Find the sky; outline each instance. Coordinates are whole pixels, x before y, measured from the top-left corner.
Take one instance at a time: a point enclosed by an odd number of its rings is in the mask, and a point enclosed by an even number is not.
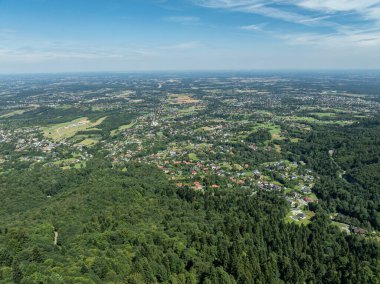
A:
[[[21,73],[131,71],[232,70],[281,70],[380,69],[380,0],[0,0],[0,73]]]

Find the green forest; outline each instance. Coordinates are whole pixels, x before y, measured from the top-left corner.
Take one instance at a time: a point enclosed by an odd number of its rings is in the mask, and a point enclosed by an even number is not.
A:
[[[379,242],[356,235],[343,234],[331,222],[322,205],[314,208],[316,214],[312,223],[307,226],[284,223],[284,217],[289,209],[285,200],[270,192],[237,191],[233,189],[201,192],[185,189],[176,189],[156,167],[142,164],[127,164],[116,166],[102,160],[93,159],[84,169],[61,170],[57,168],[37,167],[27,170],[14,171],[10,174],[0,176],[0,196],[2,203],[0,210],[0,283],[7,283],[335,283],[379,283]]]
[[[285,145],[293,154],[296,159],[300,159],[305,161],[309,164],[320,174],[321,178],[320,182],[316,184],[313,190],[321,198],[323,206],[331,212],[338,212],[344,215],[342,222],[354,223],[368,227],[380,228],[380,123],[380,117],[373,118],[364,120],[359,123],[344,128],[340,127],[322,126],[314,130],[310,134],[302,136],[307,143],[289,144]]]
[[[364,284],[380,283],[380,125],[379,74],[239,74],[110,74],[102,74],[11,77],[0,81],[0,284],[118,283],[217,284],[274,283],[323,284],[327,283]]]

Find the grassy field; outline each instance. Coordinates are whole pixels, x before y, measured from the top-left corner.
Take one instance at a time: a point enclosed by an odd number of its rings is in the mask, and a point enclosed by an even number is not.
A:
[[[335,120],[319,120],[315,118],[311,117],[303,116],[305,117],[297,116],[286,116],[288,117],[283,117],[285,120],[301,122],[307,123],[322,124],[330,124],[330,125],[334,124],[343,126],[344,125],[348,125],[353,123],[353,121]],[[320,118],[326,118],[331,114],[326,114],[324,117],[320,116]],[[313,113],[316,115],[322,113]],[[335,116],[331,116],[329,117],[333,117]]]
[[[264,128],[268,130],[272,136],[272,140],[281,140],[285,138],[281,136],[281,127],[275,124],[271,123],[261,123],[255,126],[254,126],[253,130],[256,131],[260,129]]]
[[[17,115],[23,114],[23,113],[28,111],[32,109],[23,109],[21,110],[15,110],[11,112],[10,112],[0,115],[0,118],[7,118]]]
[[[256,132],[259,129],[264,128],[268,129],[271,133],[272,134],[279,134],[281,130],[280,126],[277,125],[272,123],[260,123],[253,127],[255,128],[253,128]]]
[[[79,143],[77,144],[84,146],[90,147],[96,144],[97,142],[98,144],[98,140],[89,138],[88,138],[86,139],[85,139]]]
[[[328,112],[314,112],[316,113],[311,113],[309,114],[314,115],[320,118],[328,118],[335,117],[336,115],[336,113]]]
[[[133,127],[136,123],[137,122],[131,122],[131,123],[124,125],[121,126],[117,129],[111,131],[111,136],[114,136],[120,133],[125,130]]]
[[[308,117],[294,116],[289,116],[284,118],[289,120],[296,121],[305,122],[314,123],[318,122],[320,121],[312,117]]]
[[[73,107],[69,104],[65,104],[61,105],[55,108],[59,109],[62,109],[67,110],[72,108]]]
[[[191,153],[189,154],[188,155],[189,159],[192,161],[198,161],[199,159],[195,153]]]
[[[78,159],[75,157],[70,158],[66,159],[53,162],[54,165],[60,165],[64,163],[73,163]]]
[[[55,141],[61,141],[73,137],[80,131],[87,130],[96,126],[102,123],[106,117],[101,118],[94,122],[91,122],[87,117],[83,117],[69,122],[58,124],[54,124],[47,127],[43,128],[44,136]]]
[[[194,114],[203,109],[205,108],[202,106],[192,106],[187,108],[181,109],[180,110],[179,108],[178,113],[183,115]]]

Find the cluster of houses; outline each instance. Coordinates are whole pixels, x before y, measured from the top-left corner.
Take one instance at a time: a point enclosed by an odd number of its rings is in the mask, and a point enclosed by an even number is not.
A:
[[[106,144],[105,148],[109,150],[109,156],[114,162],[129,161],[135,161],[155,164],[176,183],[178,187],[186,187],[198,190],[204,190],[211,188],[229,187],[284,192],[288,187],[268,177],[273,172],[280,174],[283,179],[296,181],[299,194],[293,197],[295,202],[299,199],[298,204],[313,202],[309,196],[314,179],[310,170],[305,169],[305,163],[293,163],[282,161],[261,165],[235,164],[228,160],[227,155],[231,155],[234,150],[233,146],[222,143],[235,136],[233,132],[237,125],[229,124],[222,120],[210,122],[212,126],[205,129],[198,126],[206,124],[200,117],[190,116],[186,121],[182,120],[169,121],[170,119],[160,118],[160,127],[153,126],[148,116],[138,118],[138,122],[134,127],[124,130],[121,139],[115,142]],[[144,155],[140,154],[149,147],[153,147],[159,138],[158,132],[165,132],[167,135],[189,137],[188,140],[165,142],[166,148]],[[239,124],[237,128],[241,129],[244,123],[233,122]]]
[[[0,129],[0,143],[3,142],[8,142],[8,143],[12,141],[12,135],[10,131],[8,131]]]
[[[20,128],[13,130],[0,129],[0,143],[9,143],[15,148],[15,152],[26,154],[19,157],[20,161],[29,162],[47,162],[52,165],[59,165],[64,167],[73,165],[84,161],[90,158],[92,156],[82,147],[78,147],[71,142],[67,141],[60,141],[58,142],[49,140],[42,135],[40,128],[35,128]],[[57,148],[63,146],[73,149],[72,153],[77,152],[76,158],[67,158],[63,159],[57,152]],[[9,155],[0,156],[2,163],[15,158]]]
[[[297,111],[304,111],[315,105],[326,108],[361,111],[378,110],[379,103],[324,88],[325,92],[321,92],[319,88],[307,89],[293,80],[281,78],[247,78],[243,77],[219,78],[208,77],[190,80],[172,79],[142,79],[134,78],[127,81],[110,78],[102,81],[106,87],[100,88],[90,87],[95,81],[83,79],[81,85],[87,85],[90,89],[74,91],[64,89],[65,84],[70,86],[76,82],[69,79],[47,86],[44,95],[25,97],[20,107],[30,106],[32,104],[58,108],[68,104],[77,107],[85,107],[94,111],[105,111],[124,108],[125,112],[140,113],[134,126],[116,133],[114,139],[101,142],[104,150],[108,151],[108,157],[115,163],[130,161],[143,162],[156,165],[180,188],[189,188],[200,190],[226,188],[274,191],[283,195],[292,209],[290,218],[297,223],[309,217],[306,213],[309,204],[318,202],[316,196],[312,194],[312,188],[318,177],[302,162],[279,161],[261,164],[232,161],[239,153],[233,145],[240,143],[252,151],[271,151],[278,150],[270,145],[260,146],[243,139],[252,131],[252,121],[269,122],[302,130],[310,130],[310,125],[301,119],[297,120]],[[36,152],[32,155],[25,155],[21,159],[34,162],[42,162],[47,160],[51,164],[67,167],[83,163],[91,157],[84,146],[67,141],[54,142],[42,137],[38,128],[21,128],[14,130],[0,130],[0,143],[13,143],[17,152]],[[183,103],[165,99],[169,93],[190,93],[193,99]],[[71,149],[71,157],[58,157],[57,149],[62,146]],[[16,84],[9,89],[22,91],[25,86]],[[365,233],[359,228],[351,228],[354,233]],[[286,130],[282,130],[281,136],[288,137]],[[0,163],[6,161],[8,157],[0,157]],[[287,115],[293,119],[284,120]]]
[[[60,143],[56,143],[49,140],[41,136],[38,128],[20,128],[13,130],[8,130],[0,129],[0,143],[11,143],[15,146],[15,150],[18,151],[36,150],[47,153],[51,151],[60,145]]]

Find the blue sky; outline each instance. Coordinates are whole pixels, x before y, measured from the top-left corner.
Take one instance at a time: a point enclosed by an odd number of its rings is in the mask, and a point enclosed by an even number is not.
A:
[[[0,0],[0,73],[98,71],[192,70],[251,70],[296,69],[380,69],[380,0],[175,0]]]

